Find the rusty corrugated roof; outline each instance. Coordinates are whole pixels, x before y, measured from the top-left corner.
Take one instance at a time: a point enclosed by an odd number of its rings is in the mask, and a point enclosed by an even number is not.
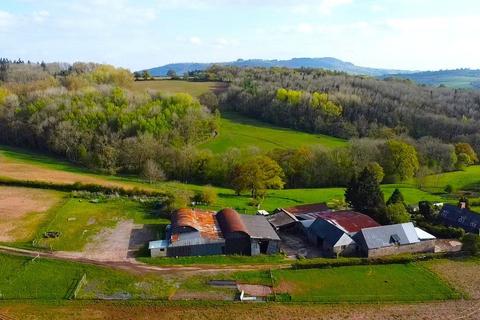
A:
[[[216,221],[214,212],[200,210],[196,209],[183,208],[176,211],[172,218],[172,229],[174,230],[171,237],[171,241],[173,242],[179,239],[179,235],[175,231],[179,228],[183,228],[187,227],[195,229],[199,232],[201,237],[204,238],[213,240],[222,238],[222,234],[220,229]]]
[[[236,210],[229,208],[225,208],[217,213],[216,218],[219,224],[223,234],[235,232],[242,232],[248,234],[248,231],[244,223]]]
[[[370,217],[364,214],[358,212],[352,211],[335,211],[333,212],[322,212],[315,215],[319,218],[326,220],[335,225],[343,229],[347,232],[357,232],[364,228],[367,228],[381,226],[377,222]]]

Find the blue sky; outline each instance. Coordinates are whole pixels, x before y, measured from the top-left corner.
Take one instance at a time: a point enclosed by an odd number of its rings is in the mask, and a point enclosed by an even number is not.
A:
[[[331,56],[363,66],[423,70],[465,67],[480,68],[480,40],[480,0],[386,0],[380,1],[360,0],[151,0],[0,0],[0,56],[23,59],[67,62],[90,61],[113,64],[134,70],[175,62],[197,62],[228,61],[240,58],[286,59],[294,57],[320,57]]]

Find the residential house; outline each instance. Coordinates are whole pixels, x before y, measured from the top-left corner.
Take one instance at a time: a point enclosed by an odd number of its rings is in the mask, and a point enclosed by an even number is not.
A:
[[[463,228],[467,232],[478,234],[480,234],[480,214],[473,212],[466,208],[462,208],[454,205],[444,204],[439,214],[439,219],[445,224],[449,226],[458,227]]]
[[[423,253],[434,252],[435,248],[435,237],[420,229],[415,227],[412,222],[407,223],[365,228],[355,234],[352,238],[357,244],[362,255],[369,257],[374,257],[406,253]]]

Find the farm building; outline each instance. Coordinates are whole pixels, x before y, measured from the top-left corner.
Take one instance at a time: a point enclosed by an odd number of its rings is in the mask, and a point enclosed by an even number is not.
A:
[[[297,225],[298,220],[304,220],[315,219],[316,215],[322,212],[330,211],[330,210],[325,203],[318,203],[316,204],[309,204],[296,206],[288,208],[279,208],[271,215],[267,218],[270,223],[276,230],[288,228]]]
[[[439,217],[443,223],[449,226],[458,227],[463,228],[467,232],[478,234],[480,234],[480,214],[472,212],[466,208],[462,208],[453,205],[445,204],[440,212]]]
[[[271,254],[279,252],[279,245],[280,239],[274,230],[263,216],[240,215],[234,209],[223,209],[217,213],[206,211],[190,209],[179,209],[172,217],[172,221],[167,233],[165,242],[152,241],[150,244],[152,256],[161,255],[163,247],[166,256],[190,256],[232,254],[248,255]]]
[[[310,219],[301,221],[301,224],[305,227],[305,231],[309,242],[323,250],[325,255],[334,256],[343,255],[347,256],[356,254],[358,250],[355,242],[351,237],[364,228],[376,227],[380,225],[370,217],[361,213],[351,211],[319,212],[314,220]]]
[[[415,227],[412,222],[407,223],[365,228],[355,234],[352,238],[357,244],[361,253],[368,257],[374,257],[404,253],[421,253],[434,252],[435,248],[435,237],[424,231]]]
[[[348,233],[337,226],[323,219],[316,219],[307,229],[307,237],[309,242],[322,250],[324,254],[328,256],[349,255],[354,255],[357,251],[357,246],[355,242]]]

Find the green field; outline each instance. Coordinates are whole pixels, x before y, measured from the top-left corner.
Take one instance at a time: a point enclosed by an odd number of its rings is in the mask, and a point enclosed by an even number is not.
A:
[[[464,171],[459,171],[444,173],[428,176],[426,179],[426,188],[435,191],[442,191],[447,185],[451,185],[455,190],[473,190],[480,191],[480,165],[467,167]]]
[[[433,273],[422,267],[412,264],[390,264],[387,265],[351,266],[320,269],[294,270],[286,269],[272,270],[273,280],[275,284],[275,291],[281,300],[301,302],[320,302],[324,303],[355,302],[400,301],[416,301],[439,300],[457,298],[458,294],[446,283]],[[242,278],[249,283],[267,284],[271,283],[267,272],[251,272],[236,275],[237,278]]]
[[[165,299],[174,289],[160,277],[149,275],[133,275],[126,272],[83,264],[39,258],[34,261],[30,258],[0,254],[0,295],[0,299],[39,299],[46,300],[67,298],[82,275],[86,274],[87,282],[79,292],[78,298],[98,298],[119,297]]]
[[[42,226],[37,234],[35,245],[42,247],[50,248],[55,250],[70,251],[82,250],[85,245],[92,240],[93,237],[105,228],[113,228],[120,220],[132,220],[137,224],[154,225],[161,229],[170,221],[160,218],[154,216],[149,208],[139,202],[123,199],[108,200],[104,202],[96,203],[92,203],[85,199],[71,198],[67,198],[62,205],[54,208],[50,214],[47,222]],[[42,234],[46,231],[57,231],[61,233],[60,237],[53,239],[44,239]]]
[[[223,83],[215,82],[197,82],[178,80],[150,80],[146,81],[134,81],[134,89],[140,91],[151,90],[155,90],[167,94],[183,93],[187,93],[195,97],[197,97],[203,93],[223,87],[224,85]]]
[[[244,264],[253,265],[289,263],[288,262],[283,255],[268,255],[248,256],[226,255],[222,255],[220,256],[203,256],[181,257],[175,258],[159,257],[155,258],[147,257],[141,257],[136,259],[140,261],[149,264],[162,266],[185,265],[217,265],[215,266],[224,265],[246,265]]]
[[[328,148],[342,147],[346,145],[346,141],[341,139],[323,135],[311,134],[275,126],[253,119],[245,117],[237,113],[231,112],[222,112],[219,135],[211,141],[201,146],[211,150],[215,153],[221,153],[232,147],[242,149],[250,147],[257,147],[265,151],[277,148],[297,148],[302,146],[321,145]]]
[[[71,183],[77,181],[83,177],[96,179],[97,183],[107,184],[116,183],[126,187],[160,191],[167,191],[186,190],[197,191],[202,190],[203,186],[173,182],[167,182],[151,184],[143,182],[139,178],[120,176],[111,176],[95,174],[90,171],[50,157],[34,154],[18,149],[2,147],[0,151],[0,156],[9,162],[25,165],[21,169],[32,171],[32,177],[35,177],[35,169],[50,170],[48,175],[52,182],[55,182],[56,172],[68,172],[75,175]],[[334,199],[344,199],[344,188],[332,188],[296,189],[274,190],[268,191],[267,197],[261,205],[262,209],[271,210],[280,207],[287,207],[305,203],[330,202]],[[214,210],[229,207],[235,208],[241,213],[256,213],[256,208],[250,205],[251,200],[248,195],[236,196],[232,189],[217,187],[218,199],[217,203],[207,208]],[[401,184],[397,185],[382,185],[386,200],[397,186],[402,192],[407,203],[414,204],[421,200],[440,201],[446,201],[442,196],[422,191],[412,184]],[[480,170],[480,166],[469,168],[471,174],[475,170]],[[464,174],[462,171],[454,174]],[[6,173],[0,173],[1,177]]]

